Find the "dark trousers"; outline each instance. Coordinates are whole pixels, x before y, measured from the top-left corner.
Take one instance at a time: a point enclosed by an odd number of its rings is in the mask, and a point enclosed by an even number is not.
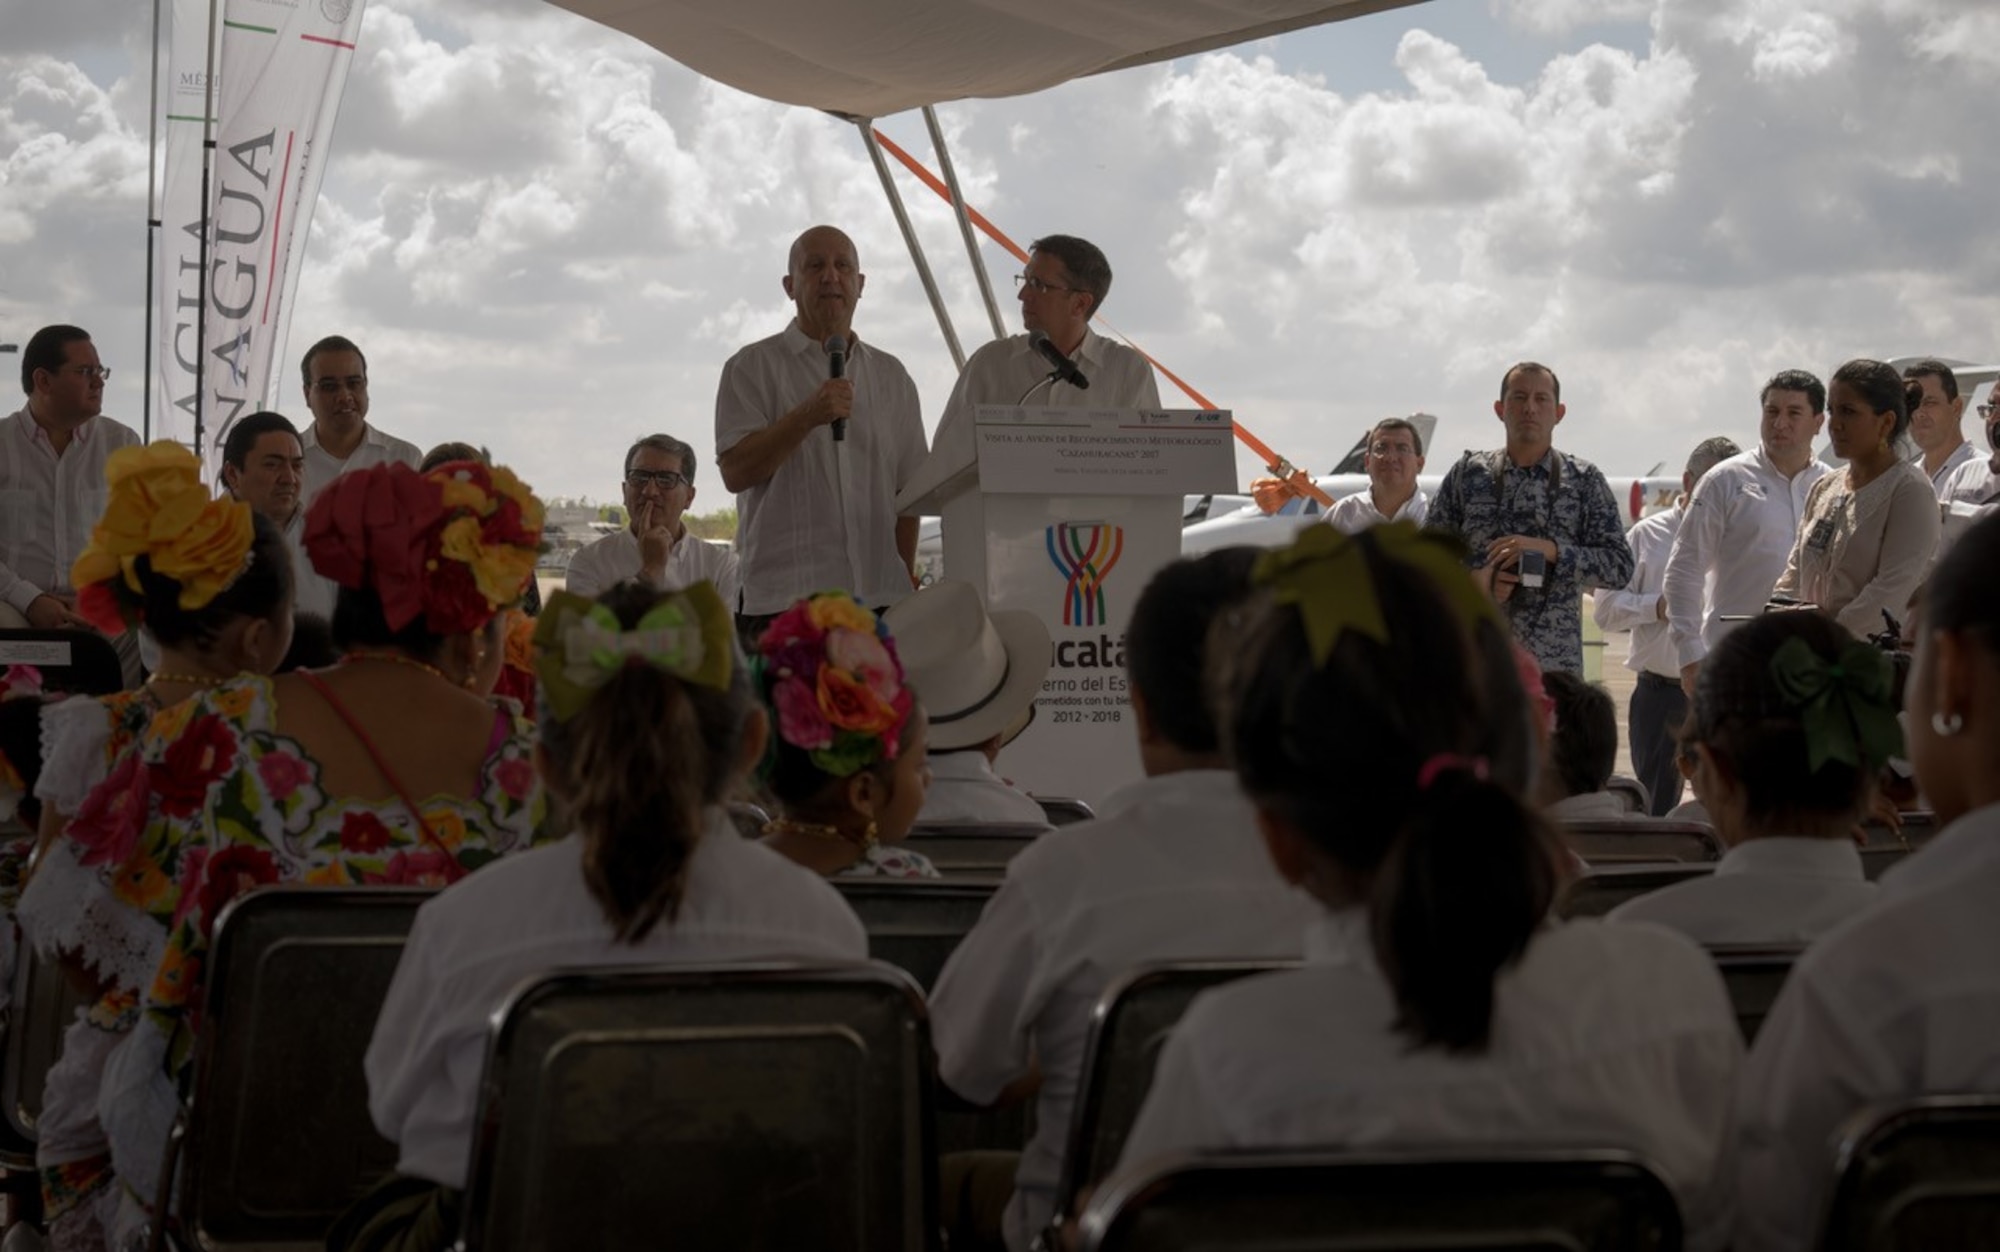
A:
[[[1645,785],[1651,798],[1651,816],[1659,817],[1678,804],[1683,782],[1676,762],[1677,750],[1676,737],[1687,715],[1687,701],[1679,681],[1649,672],[1640,672],[1628,709],[1628,733],[1630,754],[1635,774]]]

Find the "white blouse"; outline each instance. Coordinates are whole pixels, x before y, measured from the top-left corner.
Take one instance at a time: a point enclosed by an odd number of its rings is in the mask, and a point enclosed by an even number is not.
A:
[[[1863,911],[1874,899],[1878,888],[1866,880],[1858,849],[1848,838],[1763,837],[1740,843],[1726,853],[1711,874],[1656,890],[1619,906],[1607,916],[1612,922],[1651,922],[1674,928],[1702,945],[1791,945],[1808,943]]]
[[[1122,1170],[1174,1152],[1258,1148],[1605,1148],[1631,1150],[1658,1168],[1680,1202],[1691,1249],[1726,1245],[1731,1217],[1730,1119],[1742,1045],[1725,987],[1703,951],[1664,929],[1577,921],[1549,925],[1497,984],[1491,1045],[1478,1055],[1419,1049],[1392,1027],[1397,1011],[1391,987],[1372,957],[1365,909],[1329,913],[1309,932],[1306,968],[1236,982],[1199,997],[1165,1046],[1152,1088],[1119,1163]]]

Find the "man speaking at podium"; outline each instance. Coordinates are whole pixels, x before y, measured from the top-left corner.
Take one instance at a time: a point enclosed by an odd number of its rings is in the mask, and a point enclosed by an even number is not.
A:
[[[981,405],[1158,409],[1161,405],[1152,366],[1139,352],[1098,335],[1089,324],[1110,290],[1113,272],[1103,252],[1090,242],[1073,236],[1053,235],[1034,241],[1025,271],[1016,277],[1025,334],[990,342],[978,349],[966,364],[947,403],[935,441],[941,449],[957,442],[970,449],[976,411]]]
[[[793,243],[783,286],[797,313],[785,331],[741,348],[723,368],[715,409],[717,462],[725,487],[738,496],[739,630],[750,634],[801,597],[830,588],[848,589],[864,606],[883,609],[911,592],[918,522],[896,517],[895,494],[914,476],[926,453],[918,394],[904,366],[886,351],[860,343],[851,326],[865,282],[853,241],[833,226],[814,226]]]

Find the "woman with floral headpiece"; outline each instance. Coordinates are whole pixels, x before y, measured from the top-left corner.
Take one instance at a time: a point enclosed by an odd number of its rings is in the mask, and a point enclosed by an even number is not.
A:
[[[1239,981],[1199,997],[1171,1036],[1119,1164],[1127,1169],[1170,1153],[1241,1148],[1607,1148],[1634,1151],[1652,1164],[1679,1198],[1691,1248],[1718,1248],[1728,1240],[1731,1188],[1721,1166],[1742,1045],[1726,991],[1704,952],[1665,929],[1551,919],[1560,874],[1555,833],[1522,799],[1533,783],[1533,726],[1503,622],[1466,571],[1454,539],[1398,522],[1349,537],[1318,526],[1260,559],[1252,577],[1262,590],[1216,628],[1229,644],[1212,650],[1210,676],[1226,752],[1280,874],[1318,899],[1326,913],[1306,932],[1303,968]]]
[[[772,621],[757,640],[758,683],[775,730],[763,780],[782,807],[782,815],[764,828],[766,845],[820,874],[939,877],[928,858],[893,846],[907,836],[923,805],[929,778],[926,756],[927,718],[906,678],[887,625],[843,592],[824,592],[799,601]]]
[[[1867,878],[1852,834],[1868,810],[1877,774],[1902,745],[1888,656],[1820,613],[1801,611],[1761,616],[1728,634],[1702,664],[1683,750],[1693,754],[1697,788],[1727,852],[1712,874],[1639,897],[1612,911],[1611,920],[1652,922],[1673,927],[1706,946],[1807,944],[1865,909],[1877,892]]]
[[[34,791],[41,804],[41,855],[19,906],[23,933],[44,955],[60,960],[96,989],[96,1002],[66,1033],[61,1057],[49,1074],[36,1140],[47,1217],[55,1247],[91,1247],[102,1241],[101,1222],[116,1201],[95,1102],[105,1060],[130,1029],[138,996],[151,977],[172,909],[158,876],[125,874],[132,846],[121,837],[105,838],[107,807],[131,787],[114,788],[92,803],[107,775],[128,784],[139,776],[135,745],[152,718],[247,672],[266,673],[279,662],[292,634],[292,573],[289,553],[279,529],[240,502],[214,497],[200,479],[199,460],[179,444],[163,443],[117,450],[107,461],[108,503],[71,575],[81,615],[112,636],[143,626],[160,646],[159,663],[144,686],[99,698],[74,697],[48,705],[42,716],[42,767]]]
[[[769,725],[734,637],[731,613],[709,582],[661,596],[632,582],[612,588],[594,601],[562,592],[551,596],[535,628],[541,738],[536,760],[548,789],[563,800],[576,837],[498,865],[448,890],[420,910],[365,1058],[374,1122],[400,1149],[397,1178],[345,1215],[327,1242],[331,1250],[443,1249],[457,1233],[459,1198],[470,1162],[477,1088],[493,1015],[520,981],[546,968],[668,962],[861,961],[868,955],[865,933],[849,908],[825,883],[737,834],[723,805],[762,757]]]
[[[396,463],[349,472],[322,489],[309,508],[303,544],[317,571],[337,584],[332,630],[343,659],[333,668],[227,682],[151,719],[130,759],[88,799],[70,829],[120,854],[120,879],[144,885],[144,911],[164,923],[132,1031],[108,1059],[100,1102],[117,1176],[128,1181],[118,1236],[143,1222],[200,1022],[201,976],[215,919],[232,897],[264,883],[444,885],[535,840],[545,804],[532,764],[532,726],[488,699],[500,658],[497,618],[523,594],[541,538],[542,506],[508,470],[455,462],[423,475]]]

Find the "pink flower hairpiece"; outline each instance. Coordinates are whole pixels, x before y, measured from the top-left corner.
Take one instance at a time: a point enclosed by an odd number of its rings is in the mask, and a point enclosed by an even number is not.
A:
[[[876,615],[843,592],[823,592],[797,602],[771,622],[756,643],[761,686],[774,713],[779,740],[807,754],[816,768],[833,777],[846,777],[898,755],[900,740],[914,702],[890,633]]]

